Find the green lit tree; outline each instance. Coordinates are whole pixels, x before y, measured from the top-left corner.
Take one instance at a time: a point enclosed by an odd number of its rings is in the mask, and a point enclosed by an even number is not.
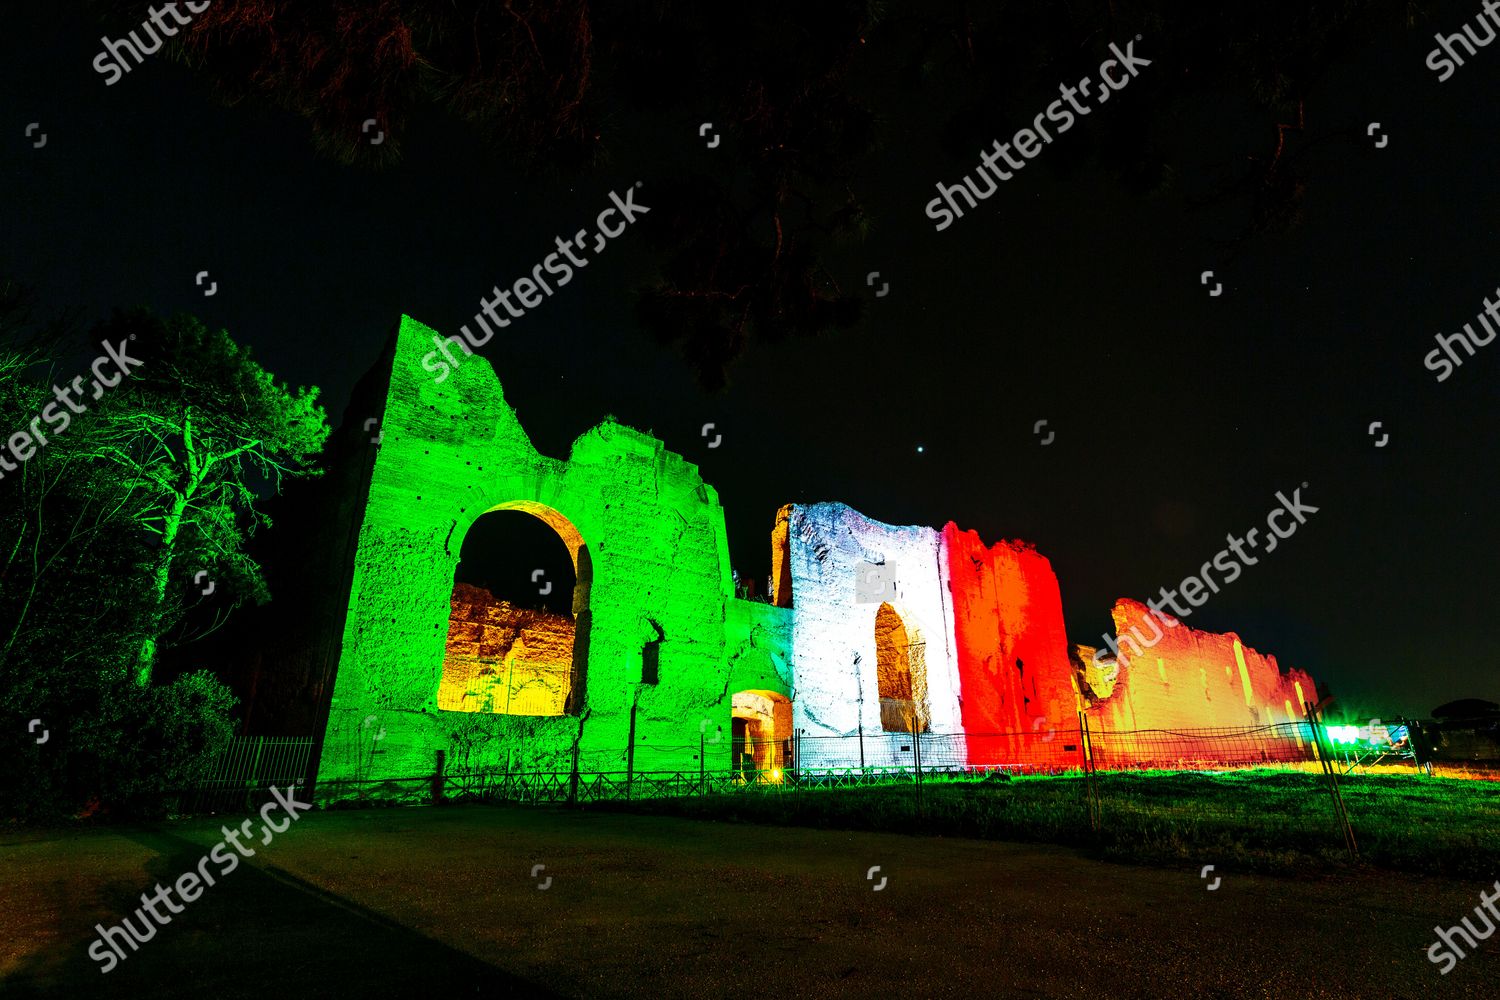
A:
[[[114,403],[140,388],[122,381],[95,398],[84,391],[69,409],[58,395],[100,350],[96,342],[79,351],[76,324],[66,316],[43,321],[34,319],[34,296],[25,286],[0,278],[0,426],[20,430],[41,418],[43,440],[22,460],[12,451],[0,481],[0,716],[45,725],[49,742],[40,747],[27,725],[0,729],[0,755],[11,764],[0,771],[0,819],[110,813],[160,814],[174,789],[192,784],[231,737],[234,699],[227,687],[207,671],[185,674],[170,685],[138,686],[131,675],[144,640],[157,636],[161,616],[147,599],[141,578],[158,551],[138,520],[148,512],[155,496],[100,453],[102,431],[119,432]]]
[[[148,685],[163,639],[173,633],[190,601],[226,585],[219,607],[268,597],[259,567],[243,552],[247,537],[270,521],[255,505],[259,492],[279,493],[285,478],[318,475],[314,462],[330,431],[315,388],[281,385],[223,330],[212,331],[190,316],[162,320],[144,311],[118,313],[97,330],[96,341],[126,345],[126,353],[140,363],[127,382],[106,396],[89,437],[87,457],[112,465],[121,485],[132,493],[126,519],[150,538],[144,568],[144,605],[155,622],[151,634],[142,639],[133,667],[138,685]]]

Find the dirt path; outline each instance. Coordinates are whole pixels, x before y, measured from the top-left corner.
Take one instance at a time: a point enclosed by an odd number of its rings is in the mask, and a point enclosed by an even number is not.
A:
[[[294,997],[463,996],[840,997],[1492,997],[1500,970],[1500,934],[1444,977],[1425,955],[1435,924],[1454,925],[1477,904],[1482,885],[1377,873],[1314,880],[1132,867],[1096,862],[1064,848],[975,841],[716,824],[638,816],[468,807],[309,814],[216,885],[107,976],[87,954],[95,922],[114,923],[138,906],[140,894],[191,869],[220,836],[217,822],[191,821],[138,830],[7,837],[0,845],[0,992],[8,996]]]

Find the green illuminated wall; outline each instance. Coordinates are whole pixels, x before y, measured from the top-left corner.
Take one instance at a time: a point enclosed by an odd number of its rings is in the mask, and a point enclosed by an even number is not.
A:
[[[735,691],[757,689],[791,696],[787,656],[791,611],[733,597],[722,507],[695,467],[648,435],[608,421],[579,436],[566,461],[539,455],[531,445],[488,362],[469,356],[440,384],[420,365],[438,334],[408,317],[401,318],[380,426],[381,445],[368,449],[369,486],[356,541],[354,571],[319,771],[323,795],[345,794],[330,781],[420,777],[432,774],[438,750],[445,752],[449,771],[488,766],[568,771],[575,739],[583,770],[624,769],[632,703],[636,706],[636,769],[695,769],[699,731],[708,737],[708,767],[728,768],[731,701]],[[574,714],[545,718],[440,711],[437,707],[454,574],[465,533],[478,517],[496,508],[526,509],[552,524],[575,548],[588,606],[578,617],[578,642],[587,646],[583,695]],[[653,621],[663,633],[658,684],[641,684],[641,647],[657,635]]]

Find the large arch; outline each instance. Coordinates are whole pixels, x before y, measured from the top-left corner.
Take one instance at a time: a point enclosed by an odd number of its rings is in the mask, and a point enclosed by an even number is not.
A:
[[[466,554],[477,525],[506,511],[530,516],[550,528],[566,549],[574,571],[573,591],[567,614],[498,598],[489,590],[459,581],[467,560],[462,557],[456,565],[442,669],[436,700],[440,711],[547,717],[579,714],[585,704],[592,569],[587,545],[577,527],[557,509],[535,501],[517,500],[492,505],[469,523],[459,548]],[[554,582],[546,579],[541,583],[549,593]],[[531,576],[536,583],[541,569]]]

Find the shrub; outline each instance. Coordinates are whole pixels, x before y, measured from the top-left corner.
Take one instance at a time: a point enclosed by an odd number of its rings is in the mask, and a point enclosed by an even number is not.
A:
[[[70,815],[155,816],[168,812],[175,793],[199,782],[234,735],[232,712],[236,701],[226,686],[206,670],[178,677],[173,683],[142,688],[122,673],[108,677],[96,676],[75,684],[66,696],[43,699],[51,708],[37,708],[50,733],[47,743],[39,745],[30,737],[9,758],[17,763],[0,778],[1,815],[22,820],[48,820]]]

